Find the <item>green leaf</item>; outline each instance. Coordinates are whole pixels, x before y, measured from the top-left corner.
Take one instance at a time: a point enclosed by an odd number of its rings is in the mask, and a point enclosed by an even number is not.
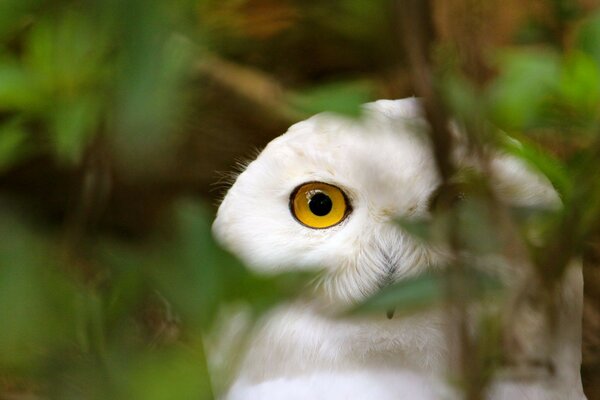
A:
[[[19,28],[19,23],[23,22],[27,15],[37,4],[41,2],[40,0],[2,0],[0,3],[0,38],[11,33]]]
[[[543,110],[544,102],[552,96],[559,81],[561,70],[559,57],[556,53],[549,51],[515,51],[503,54],[499,61],[500,74],[490,87],[489,93],[491,112],[496,124],[505,129],[525,129],[538,123]]]
[[[0,60],[0,110],[25,110],[29,111],[38,107],[39,103],[39,91],[33,80],[31,75],[17,63],[9,60]]]
[[[597,39],[600,38],[600,12],[595,12],[594,14],[590,15],[580,27],[576,36],[576,44],[579,49],[594,59],[598,68],[600,68],[600,41]]]
[[[584,53],[580,52],[573,52],[564,60],[557,93],[559,110],[555,111],[558,126],[565,126],[566,128],[577,127],[588,128],[593,131],[598,120],[598,110],[600,106],[600,70],[592,58]]]
[[[118,367],[111,373],[119,372],[119,376],[115,376],[116,381],[120,382],[117,399],[133,399],[156,400],[179,399],[212,399],[212,393],[205,362],[202,353],[186,347],[174,347],[136,354],[132,362],[128,362],[125,370]]]
[[[450,267],[446,270],[427,273],[400,281],[381,290],[357,306],[350,310],[351,313],[359,314],[366,313],[394,311],[400,314],[409,314],[421,311],[441,303],[447,299],[448,294],[445,289],[447,280],[453,278],[463,278],[463,285],[469,288],[468,292],[453,293],[452,296],[460,296],[472,300],[482,296],[494,294],[502,289],[502,284],[497,278],[471,266],[465,266],[466,271],[462,271],[462,276]]]
[[[26,51],[23,56],[23,65],[35,78],[44,89],[44,95],[51,97],[72,98],[87,90],[93,89],[100,78],[104,69],[104,57],[107,50],[106,39],[96,28],[91,19],[84,14],[70,11],[63,13],[59,18],[40,18],[33,26],[28,38]]]
[[[0,314],[3,324],[0,330],[0,368],[27,368],[31,371],[46,356],[47,352],[66,343],[74,337],[74,308],[75,288],[57,270],[54,257],[48,244],[31,226],[22,223],[19,218],[2,212],[0,230]]]
[[[529,143],[523,137],[520,142],[507,135],[501,136],[500,146],[508,153],[521,159],[531,166],[539,171],[548,178],[553,186],[559,193],[563,199],[569,198],[572,192],[572,182],[563,163],[548,153],[541,150]]]
[[[235,257],[219,247],[212,237],[210,224],[211,218],[206,209],[192,202],[186,201],[177,205],[178,234],[174,241],[166,244],[166,248],[162,251],[161,260],[154,268],[153,278],[160,290],[173,304],[186,320],[196,327],[204,329],[209,328],[221,302],[242,300],[250,303],[255,311],[262,312],[281,301],[298,293],[306,284],[308,280],[314,278],[314,274],[289,273],[272,276],[258,276],[251,272]],[[165,268],[166,264],[172,267]]]
[[[352,310],[354,313],[368,313],[372,312],[394,310],[400,313],[409,313],[419,311],[432,306],[442,301],[444,296],[443,287],[439,274],[426,274],[415,277],[406,279],[383,289]]]
[[[357,81],[349,82],[335,83],[319,86],[290,96],[288,100],[293,108],[306,115],[312,115],[324,111],[328,111],[352,117],[358,117],[361,113],[361,105],[369,101],[372,97],[373,88],[368,83]]]
[[[481,255],[490,254],[498,254],[501,250],[501,241],[498,234],[498,230],[492,215],[493,212],[487,199],[474,193],[468,196],[456,205],[456,209],[458,220],[458,225],[456,231],[461,244],[461,248],[467,251],[471,254]]]
[[[61,105],[51,113],[50,117],[53,124],[53,138],[56,154],[64,161],[72,163],[78,163],[88,141],[96,129],[100,115],[99,107],[92,95],[85,98],[80,98],[75,101],[70,102]]]
[[[14,119],[0,126],[0,172],[5,169],[11,167],[13,163],[14,163],[20,159],[24,152],[24,144],[27,134],[21,125],[20,120]]]
[[[218,264],[218,249],[211,236],[209,215],[205,209],[197,204],[186,200],[177,205],[176,210],[177,232],[176,237],[166,243],[164,248],[159,255],[161,262],[153,267],[153,277],[157,286],[161,291],[173,304],[183,318],[197,328],[207,328],[213,318],[219,303],[223,297],[224,275]]]
[[[431,221],[426,219],[420,218],[397,218],[395,221],[401,229],[408,233],[415,238],[421,241],[425,242],[429,242],[432,238],[431,225]]]
[[[474,118],[481,118],[481,112],[485,105],[470,81],[463,76],[456,73],[446,74],[443,79],[441,85],[442,94],[444,95],[446,104],[452,107],[452,115],[468,122],[468,123]]]

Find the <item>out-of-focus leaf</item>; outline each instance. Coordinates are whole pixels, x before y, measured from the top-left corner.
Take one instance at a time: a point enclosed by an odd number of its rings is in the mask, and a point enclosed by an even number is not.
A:
[[[317,272],[292,272],[282,273],[271,276],[261,276],[245,271],[244,272],[230,273],[230,277],[237,276],[237,279],[228,281],[226,288],[227,301],[233,301],[235,300],[248,302],[251,306],[254,312],[258,315],[266,311],[272,307],[288,300],[293,299],[299,294],[305,292],[307,284],[315,280]]]
[[[23,155],[24,147],[23,149],[27,133],[25,132],[18,119],[11,120],[2,126],[0,126],[0,171],[8,168]]]
[[[534,125],[540,117],[541,108],[544,103],[553,93],[560,79],[560,60],[557,54],[549,51],[513,51],[502,56],[499,63],[500,75],[490,88],[490,107],[496,123],[502,128],[515,129],[522,129]]]
[[[26,51],[23,57],[24,67],[33,75],[35,80],[43,87],[46,100],[51,102],[55,96],[70,99],[95,88],[98,79],[104,72],[103,58],[107,49],[104,37],[94,30],[96,26],[83,14],[69,12],[56,19],[42,19],[35,24],[30,34]]]
[[[557,215],[557,210],[551,210],[546,207],[540,206],[518,206],[510,208],[511,214],[514,219],[518,224],[519,229],[522,233],[522,238],[533,248],[540,247],[544,242],[548,235],[555,227],[555,223]]]
[[[209,216],[204,209],[194,203],[186,202],[179,205],[177,212],[178,229],[177,236],[171,243],[165,243],[166,247],[160,256],[162,262],[154,267],[153,274],[156,285],[173,304],[184,320],[197,328],[207,327],[213,317],[219,303],[223,297],[224,271],[219,270],[217,250],[210,233]]]
[[[411,313],[425,309],[439,303],[443,300],[444,294],[442,283],[438,274],[424,274],[419,276],[407,279],[385,288],[374,295],[356,307],[352,312],[361,313],[369,313],[379,311],[383,311],[394,310],[399,313]]]
[[[48,246],[43,240],[33,233],[27,225],[21,223],[15,218],[3,213],[0,228],[0,317],[3,322],[0,331],[0,366],[12,368],[26,367],[30,369],[50,351],[66,343],[73,338],[73,324],[75,291],[71,284],[55,271],[56,265]]]
[[[39,0],[4,0],[0,2],[0,39],[18,28],[19,23],[22,23],[28,12],[34,8],[34,6],[41,2]]]
[[[75,101],[60,105],[56,109],[51,116],[53,124],[53,136],[56,153],[62,159],[72,163],[76,163],[80,161],[81,155],[87,142],[93,133],[98,123],[99,115],[99,107],[92,95],[85,98],[79,98]]]
[[[131,174],[146,173],[161,166],[160,162],[166,161],[173,139],[169,127],[174,119],[187,111],[182,102],[180,86],[189,72],[189,67],[193,57],[194,48],[188,40],[182,39],[181,35],[169,34],[167,29],[170,21],[164,18],[163,12],[168,8],[167,3],[153,0],[150,7],[145,1],[137,0],[125,3],[117,1],[123,32],[123,56],[119,63],[115,111],[116,119],[116,135],[115,139],[117,156],[125,162]],[[131,18],[137,21],[135,25],[130,24]]]
[[[132,355],[132,360],[124,361],[115,356],[114,361],[118,362],[110,373],[116,383],[117,392],[114,398],[123,399],[163,400],[170,399],[213,399],[212,392],[205,363],[198,351],[188,347],[179,346],[161,349]]]
[[[561,21],[567,22],[575,19],[581,15],[582,9],[581,3],[570,1],[572,0],[552,0],[551,3],[555,14]]]
[[[455,72],[446,75],[441,86],[442,93],[446,99],[446,103],[452,108],[452,116],[468,123],[476,117],[481,118],[485,103],[477,94],[472,84],[464,77]]]
[[[99,244],[98,259],[113,269],[113,283],[110,289],[106,295],[106,324],[111,325],[117,322],[131,311],[137,307],[144,294],[144,290],[147,289],[147,283],[148,279],[146,271],[150,270],[153,265],[149,265],[148,259],[153,259],[154,252],[143,245],[141,248],[132,248],[124,246],[122,243],[115,243],[111,241],[104,241]]]
[[[452,271],[443,271],[439,272],[432,272],[409,278],[398,282],[381,290],[351,310],[352,313],[362,313],[385,312],[392,310],[400,314],[408,314],[418,312],[442,303],[447,297],[444,280],[449,279]],[[454,295],[464,297],[468,299],[474,299],[483,295],[495,293],[503,287],[496,278],[470,267],[464,278],[472,290],[468,293],[455,293]]]
[[[266,277],[255,275],[245,268],[237,259],[217,245],[212,236],[209,223],[211,219],[205,209],[191,202],[181,202],[177,208],[179,228],[176,240],[166,244],[164,250],[158,255],[160,262],[154,266],[152,277],[156,285],[182,315],[183,319],[193,327],[205,329],[209,327],[220,303],[239,300],[248,301],[255,311],[261,312],[280,301],[296,294],[314,274],[292,273]],[[171,268],[164,267],[171,264]]]
[[[22,67],[14,61],[4,60],[0,60],[0,110],[17,110],[21,111],[35,109],[39,106],[39,91],[33,80],[31,75]]]
[[[554,187],[559,193],[563,199],[568,198],[572,192],[572,183],[565,167],[560,161],[549,154],[538,149],[524,139],[518,141],[506,135],[502,135],[500,142],[501,147],[510,154],[519,158],[538,170],[548,178]]]
[[[399,227],[408,233],[415,238],[420,240],[424,242],[429,242],[432,238],[431,225],[431,221],[425,219],[405,218],[399,218],[394,221],[399,225]]]
[[[325,111],[330,111],[336,113],[353,117],[360,117],[361,109],[361,105],[371,99],[373,90],[367,82],[356,82],[337,83],[319,86],[290,96],[289,101],[292,107],[304,114],[310,115]]]
[[[599,118],[600,96],[600,70],[592,58],[585,54],[580,52],[574,52],[564,59],[561,76],[557,90],[556,106],[560,109],[554,111],[558,120],[555,123],[556,126],[569,128],[573,127],[588,128],[583,130],[584,134],[594,129]]]
[[[498,230],[488,203],[485,199],[475,194],[464,199],[455,207],[458,214],[458,225],[456,228],[457,235],[461,241],[461,248],[466,249],[474,254],[491,254],[499,252],[501,244],[498,235]]]
[[[321,18],[316,19],[317,22],[324,23],[331,26],[335,32],[343,35],[354,41],[364,41],[373,48],[376,44],[374,42],[382,40],[382,37],[375,35],[382,26],[381,21],[385,19],[386,8],[375,2],[366,2],[362,0],[345,0],[347,1],[336,3],[332,3],[330,7],[324,7],[321,4],[313,9],[315,13],[321,13]],[[323,15],[326,11],[327,15]]]
[[[29,33],[20,63],[0,63],[0,107],[9,108],[17,108],[24,113],[23,118],[46,122],[49,126],[48,134],[54,150],[61,159],[77,163],[87,140],[97,127],[100,117],[100,106],[105,99],[105,89],[101,89],[106,72],[104,57],[107,51],[106,38],[96,30],[90,19],[84,13],[66,12],[54,18],[40,18],[32,27]],[[3,80],[8,81],[5,86]]]
[[[516,31],[514,38],[515,44],[535,44],[551,42],[553,33],[551,28],[539,20],[531,19],[527,21],[524,21],[523,25]]]
[[[600,43],[598,39],[600,36],[600,12],[596,12],[587,18],[585,22],[581,25],[576,38],[576,42],[579,49],[580,49],[594,59],[599,69],[600,67]]]
[[[77,343],[82,351],[85,353],[104,354],[106,350],[106,344],[105,331],[107,320],[104,315],[104,308],[100,296],[92,291],[83,293],[76,297],[75,306],[75,332]]]

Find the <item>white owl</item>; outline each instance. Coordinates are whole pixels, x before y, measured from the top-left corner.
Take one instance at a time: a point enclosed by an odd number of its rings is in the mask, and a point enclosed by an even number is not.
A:
[[[238,177],[221,204],[212,229],[219,241],[257,271],[270,273],[300,269],[324,268],[326,272],[319,285],[300,299],[281,305],[266,316],[254,334],[237,377],[227,395],[229,399],[432,399],[458,398],[457,392],[446,381],[450,355],[444,327],[448,320],[442,311],[434,309],[414,316],[341,317],[335,312],[346,306],[361,301],[388,284],[422,273],[432,268],[442,256],[399,229],[393,222],[394,218],[426,216],[432,195],[440,183],[429,141],[423,131],[426,126],[417,99],[383,100],[365,105],[364,117],[359,121],[325,113],[293,125],[288,132],[272,141]],[[582,280],[580,271],[572,267],[564,284],[565,312],[560,315],[559,354],[554,355],[557,366],[554,382],[496,383],[490,386],[489,397],[493,399],[584,399],[579,372]],[[501,200],[519,205],[558,204],[558,197],[545,178],[532,172],[516,159],[498,155],[491,163],[492,184]]]

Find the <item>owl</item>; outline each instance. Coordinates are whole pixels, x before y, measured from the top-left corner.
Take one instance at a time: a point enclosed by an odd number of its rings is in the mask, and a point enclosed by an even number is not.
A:
[[[429,272],[444,263],[444,250],[433,248],[400,229],[394,220],[428,217],[432,200],[441,183],[419,100],[381,100],[364,105],[362,117],[358,120],[327,113],[319,114],[294,125],[283,135],[275,139],[239,174],[220,205],[212,231],[217,240],[257,272],[267,274],[298,270],[320,270],[319,279],[301,296],[273,309],[257,325],[226,399],[460,399],[458,390],[446,380],[453,357],[447,335],[448,315],[441,309],[431,309],[418,314],[351,316],[339,312],[359,303],[388,285]],[[582,281],[580,270],[573,266],[566,275],[560,293],[564,306],[559,316],[558,349],[553,355],[556,366],[552,381],[499,381],[491,384],[488,393],[489,399],[584,399],[579,372]],[[560,200],[547,179],[508,155],[495,154],[488,165],[491,185],[497,197],[507,204],[521,206],[559,206]],[[470,164],[459,148],[452,156],[457,164]],[[509,281],[518,283],[518,271],[505,271]]]

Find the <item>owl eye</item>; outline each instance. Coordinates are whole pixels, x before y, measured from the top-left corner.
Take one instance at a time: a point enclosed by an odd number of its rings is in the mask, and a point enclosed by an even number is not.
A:
[[[344,192],[336,186],[320,182],[307,182],[295,188],[290,197],[290,210],[295,219],[302,224],[310,228],[318,229],[329,228],[343,221],[350,212],[351,208]]]

